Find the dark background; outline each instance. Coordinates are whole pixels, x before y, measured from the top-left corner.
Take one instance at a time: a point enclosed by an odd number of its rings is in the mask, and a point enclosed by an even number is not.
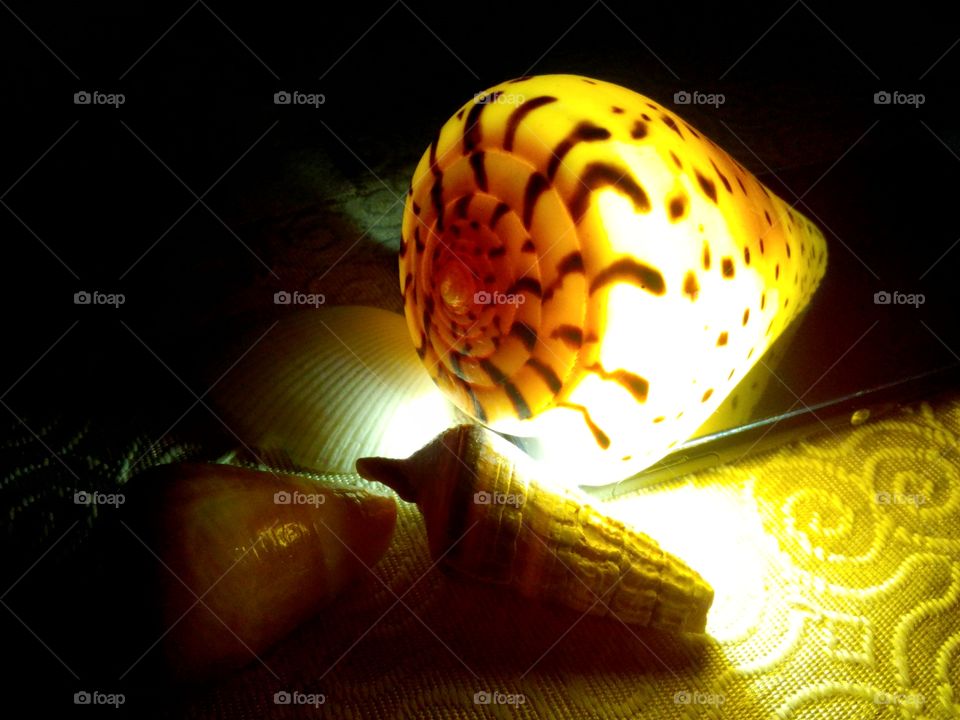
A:
[[[102,673],[97,627],[80,632],[70,598],[85,573],[71,562],[98,524],[68,500],[79,480],[107,489],[125,481],[112,463],[133,441],[159,433],[184,412],[223,366],[221,349],[276,310],[271,297],[279,289],[326,293],[329,303],[362,303],[396,280],[393,272],[362,273],[372,261],[383,265],[398,248],[403,193],[420,155],[442,123],[466,100],[492,84],[525,74],[573,72],[624,84],[670,107],[677,90],[725,94],[725,105],[678,107],[680,113],[788,200],[827,230],[831,253],[828,274],[789,383],[797,396],[836,362],[817,390],[828,394],[854,378],[881,380],[902,356],[927,366],[955,361],[954,278],[960,251],[947,252],[960,235],[955,217],[960,176],[960,125],[957,120],[960,27],[933,3],[911,3],[887,12],[872,4],[781,2],[761,5],[597,2],[560,7],[556,3],[260,5],[246,9],[216,2],[138,7],[126,3],[54,7],[12,1],[0,9],[0,106],[3,110],[0,224],[4,334],[0,384],[4,437],[0,486],[5,592],[76,519],[81,526],[3,599],[31,629],[0,607],[9,656],[18,660],[11,687],[40,679],[69,688],[74,681],[32,632],[80,668]],[[176,436],[230,445],[200,407]],[[871,295],[880,290],[926,293],[924,308],[874,306]],[[73,305],[73,294],[82,290],[125,293],[126,303],[119,309]],[[323,93],[327,101],[317,109],[273,104],[277,90]],[[74,105],[73,94],[82,90],[125,94],[122,108]],[[872,97],[880,90],[925,94],[923,107],[877,106]],[[83,435],[83,453],[70,440]]]
[[[854,253],[833,242],[831,260],[848,261],[866,290],[879,289],[913,257],[917,277],[959,237],[949,222],[960,163],[945,146],[960,147],[955,120],[956,26],[931,5],[918,4],[893,12],[802,3],[772,5],[761,11],[733,6],[585,4],[562,10],[553,5],[340,5],[325,11],[282,4],[252,11],[201,4],[145,9],[121,5],[39,11],[27,6],[5,9],[2,33],[4,132],[1,231],[6,252],[3,292],[11,381],[33,363],[75,320],[81,321],[29,379],[39,384],[16,399],[21,412],[53,381],[56,399],[90,373],[98,397],[101,379],[135,388],[142,381],[129,356],[145,351],[118,319],[167,361],[184,352],[181,374],[196,362],[193,346],[224,319],[252,308],[236,301],[255,281],[278,288],[309,284],[311,256],[291,251],[300,238],[276,240],[275,227],[292,213],[310,211],[324,225],[322,201],[352,193],[361,207],[367,191],[401,193],[418,157],[440,124],[467,98],[497,81],[527,73],[576,72],[618,82],[668,104],[679,89],[724,93],[725,105],[680,107],[684,115],[772,186],[787,182],[786,198],[802,194],[832,163],[845,156],[797,207],[818,219]],[[339,238],[396,247],[401,206],[336,219]],[[72,305],[74,291],[124,292],[127,302],[118,312]],[[317,109],[273,105],[273,93],[284,89],[323,93],[327,102]],[[922,108],[876,106],[872,95],[882,89],[926,95]],[[122,108],[73,105],[75,91],[123,92]],[[872,291],[862,308],[838,308],[833,317],[871,313]],[[947,274],[948,262],[924,284],[931,293]],[[331,290],[329,277],[313,291]]]

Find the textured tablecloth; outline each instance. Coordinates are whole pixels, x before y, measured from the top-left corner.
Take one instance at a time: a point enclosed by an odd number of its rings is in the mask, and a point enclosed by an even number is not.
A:
[[[673,637],[519,601],[499,591],[457,580],[430,566],[421,519],[413,506],[403,504],[394,545],[368,578],[258,664],[196,698],[192,717],[298,717],[304,709],[273,704],[275,691],[323,693],[322,716],[344,718],[443,717],[665,717],[794,718],[957,717],[960,711],[954,688],[960,678],[960,476],[956,451],[960,429],[960,399],[955,398],[774,452],[611,501],[610,511],[631,518],[697,567],[718,590],[706,638]],[[488,693],[492,704],[475,704]],[[364,482],[344,475],[343,482]]]

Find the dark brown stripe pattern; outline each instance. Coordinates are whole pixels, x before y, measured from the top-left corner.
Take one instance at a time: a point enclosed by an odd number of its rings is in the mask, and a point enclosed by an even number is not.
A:
[[[646,401],[649,388],[649,384],[647,380],[633,373],[620,369],[611,372],[606,370],[598,364],[593,364],[585,369],[596,374],[606,380],[611,380],[616,382],[629,391],[636,401],[641,403]]]
[[[603,270],[592,280],[589,290],[592,294],[606,285],[621,282],[627,282],[638,286],[655,295],[662,295],[665,291],[665,286],[662,274],[657,270],[630,257],[625,257],[615,262]]]
[[[587,408],[581,405],[570,403],[561,403],[557,406],[568,408],[580,412],[594,437],[597,444],[603,449],[609,448],[610,440],[606,434],[592,419]]]
[[[638,211],[649,212],[651,208],[648,196],[642,187],[634,180],[629,171],[611,164],[600,162],[595,162],[587,165],[581,176],[577,190],[569,204],[569,208],[575,223],[580,223],[587,209],[590,198],[593,192],[602,187],[611,187],[631,200]]]
[[[486,107],[497,100],[503,91],[495,91],[484,96],[476,101],[468,113],[464,124],[463,145],[463,154],[468,155],[474,151],[480,145],[482,138],[481,116]]]
[[[536,204],[540,197],[550,186],[549,180],[542,173],[536,172],[530,176],[525,190],[523,210],[523,222],[528,231],[531,225]]]
[[[522,122],[530,113],[539,108],[557,101],[557,98],[552,96],[538,96],[525,101],[514,110],[509,117],[507,123],[503,146],[506,151],[512,151],[517,130]]]
[[[552,181],[564,158],[576,144],[583,142],[590,142],[609,139],[611,135],[608,129],[595,125],[587,120],[578,124],[570,134],[554,148],[546,173],[547,177]]]
[[[484,358],[480,362],[481,367],[495,384],[503,387],[504,391],[511,402],[518,418],[523,419],[528,419],[533,416],[529,407],[522,393],[510,379],[488,358]]]
[[[535,358],[529,358],[525,363],[538,373],[552,393],[556,394],[559,393],[562,387],[562,382],[555,372],[550,366]]]

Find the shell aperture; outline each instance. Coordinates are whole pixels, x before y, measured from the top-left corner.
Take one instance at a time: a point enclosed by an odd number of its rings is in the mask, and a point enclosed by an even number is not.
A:
[[[514,435],[537,437],[548,463],[580,484],[601,484],[622,479],[658,460],[701,427],[770,346],[807,306],[826,269],[825,236],[805,217],[773,194],[729,155],[670,110],[644,96],[613,84],[572,75],[548,75],[517,79],[494,87],[465,104],[442,128],[419,162],[406,200],[400,254],[400,279],[409,334],[434,381],[461,410],[493,429]]]

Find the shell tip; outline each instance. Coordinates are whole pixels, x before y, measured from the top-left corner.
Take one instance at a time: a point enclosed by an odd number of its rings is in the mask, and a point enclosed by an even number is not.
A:
[[[404,468],[404,461],[378,457],[367,457],[356,460],[356,469],[357,473],[368,480],[379,482],[393,489],[404,501],[415,502],[416,498],[415,487],[410,483]]]

